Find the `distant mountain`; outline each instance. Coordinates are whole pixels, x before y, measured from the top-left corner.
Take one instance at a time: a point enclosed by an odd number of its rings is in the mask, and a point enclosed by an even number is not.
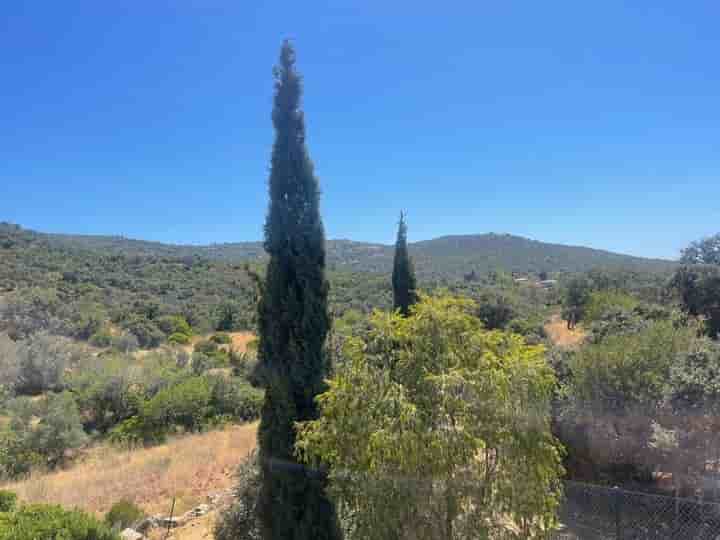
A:
[[[584,247],[547,243],[507,234],[486,234],[449,236],[409,244],[410,250],[420,279],[459,278],[473,270],[479,274],[495,269],[518,272],[568,272],[585,271],[592,268],[625,269],[644,272],[662,272],[670,270],[677,264],[672,261],[637,257]],[[49,245],[57,248],[87,250],[110,254],[145,257],[184,258],[198,257],[225,262],[261,261],[267,257],[260,242],[247,242],[216,244],[204,246],[176,245],[130,239],[118,236],[97,236],[37,233],[26,231],[43,239]],[[367,272],[388,273],[392,270],[393,246],[345,240],[328,240],[328,263],[331,269]],[[0,228],[17,226],[0,223]]]

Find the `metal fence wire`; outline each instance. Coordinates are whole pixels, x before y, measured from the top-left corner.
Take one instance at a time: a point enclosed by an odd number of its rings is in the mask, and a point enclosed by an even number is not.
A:
[[[560,510],[560,518],[564,528],[553,536],[554,540],[567,539],[598,540],[602,539],[635,540],[667,539],[680,540],[720,540],[720,504],[644,493],[567,481],[565,485],[565,498]]]

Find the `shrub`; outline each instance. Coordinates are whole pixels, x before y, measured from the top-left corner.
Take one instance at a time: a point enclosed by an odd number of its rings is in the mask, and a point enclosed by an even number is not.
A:
[[[34,504],[22,506],[17,511],[0,514],[0,540],[119,540],[118,536],[111,528],[89,515],[79,510],[66,510],[57,505]]]
[[[619,311],[630,312],[638,305],[638,301],[630,295],[618,291],[606,290],[591,292],[585,312],[585,319],[591,322],[600,320],[607,314]]]
[[[117,350],[126,354],[127,354],[136,350],[139,348],[139,341],[133,334],[129,334],[125,333],[112,339],[112,347]]]
[[[213,335],[212,335],[210,339],[213,342],[220,345],[225,344],[229,344],[233,343],[231,338],[228,334],[224,333],[217,333]]]
[[[205,354],[199,353],[195,352],[197,353],[193,353],[191,360],[191,367],[193,375],[201,375],[213,366],[213,361],[210,357]]]
[[[213,531],[215,540],[257,540],[261,539],[260,530],[260,524],[258,518],[258,503],[261,485],[257,453],[253,452],[238,468],[236,475],[236,486],[234,494],[235,499],[234,504],[223,510],[217,520]]]
[[[139,345],[144,348],[153,348],[158,346],[165,338],[165,334],[157,327],[153,321],[147,318],[136,316],[124,322],[124,327],[137,338]]]
[[[86,429],[97,430],[104,433],[119,422],[136,414],[143,390],[139,387],[140,377],[134,374],[126,359],[122,358],[106,357],[101,363],[95,357],[68,379],[68,384],[75,395],[78,405],[82,411]]]
[[[260,390],[252,387],[246,381],[236,378],[228,378],[221,376],[209,377],[212,387],[210,405],[213,416],[228,417],[236,420],[249,421],[259,417],[262,406],[264,393]]]
[[[17,495],[13,492],[6,490],[0,490],[0,512],[10,512],[14,510],[16,506],[17,499]]]
[[[158,318],[155,322],[158,328],[163,331],[166,335],[170,335],[178,333],[189,336],[192,334],[192,330],[186,319],[184,317],[177,315],[171,316],[169,315]]]
[[[122,530],[132,526],[137,523],[145,517],[144,511],[131,501],[123,499],[111,505],[112,506],[105,516],[105,523],[116,530]]]
[[[67,340],[47,335],[40,335],[20,344],[17,351],[18,372],[14,390],[20,394],[37,394],[49,390],[57,391],[61,389],[63,374],[74,358],[72,349]]]
[[[217,343],[213,341],[209,340],[202,340],[197,342],[194,347],[194,351],[200,353],[208,355],[214,353],[218,351]]]
[[[185,345],[189,344],[190,340],[189,336],[182,333],[176,332],[171,334],[168,338],[168,343],[181,345]]]
[[[496,329],[504,329],[513,318],[517,316],[518,312],[516,304],[511,297],[504,293],[499,291],[490,290],[482,294],[478,301],[477,316],[484,322],[485,327],[491,330]]]
[[[53,467],[63,462],[67,451],[78,448],[85,443],[86,439],[77,405],[73,396],[69,391],[58,394],[52,394],[48,397],[44,413],[31,435],[32,448],[45,457],[49,466]]]
[[[96,347],[111,347],[113,340],[113,336],[105,330],[101,330],[93,334],[89,339],[90,344]]]

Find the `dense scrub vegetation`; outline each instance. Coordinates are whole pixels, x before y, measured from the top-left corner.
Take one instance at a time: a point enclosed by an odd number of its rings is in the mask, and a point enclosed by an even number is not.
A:
[[[119,536],[112,528],[93,517],[79,510],[67,510],[58,506],[38,504],[16,506],[13,493],[2,492],[0,514],[0,540],[119,540]]]
[[[544,358],[542,346],[528,346],[520,336],[498,331],[487,331],[473,314],[475,307],[471,300],[449,297],[426,297],[412,308],[409,318],[377,311],[371,318],[368,337],[348,341],[345,360],[339,364],[326,392],[319,396],[321,417],[300,427],[298,451],[312,467],[324,463],[330,468],[330,491],[337,503],[349,538],[413,538],[422,530],[425,538],[489,538],[506,530],[508,519],[517,525],[525,539],[553,528],[560,492],[561,450],[550,431],[550,405],[555,378]]]
[[[164,349],[138,358],[118,352],[93,353],[88,347],[43,334],[29,343],[12,341],[6,336],[0,335],[4,369],[0,382],[3,391],[1,407],[5,420],[0,427],[0,474],[8,479],[21,476],[35,469],[52,469],[73,459],[79,450],[91,441],[107,437],[112,441],[125,444],[148,444],[162,441],[169,434],[194,431],[231,421],[247,421],[259,417],[263,392],[251,386],[247,378],[252,356],[222,349],[210,340],[212,347],[190,355],[183,350]],[[35,340],[40,339],[44,345],[41,354],[28,354],[24,347],[36,347]]]

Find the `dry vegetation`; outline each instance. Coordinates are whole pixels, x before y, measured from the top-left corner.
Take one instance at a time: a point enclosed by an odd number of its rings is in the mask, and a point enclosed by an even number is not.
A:
[[[572,330],[568,330],[566,321],[562,320],[559,314],[554,314],[545,325],[545,330],[548,336],[554,344],[560,347],[571,348],[578,347],[585,338],[586,334],[581,328],[577,327]]]
[[[150,514],[168,514],[172,498],[176,497],[176,513],[183,512],[206,499],[206,495],[233,486],[235,469],[255,446],[257,423],[233,426],[224,430],[186,436],[172,440],[166,444],[142,450],[128,451],[103,445],[92,449],[83,462],[69,469],[42,475],[34,475],[25,480],[1,486],[16,492],[22,501],[56,503],[68,507],[77,507],[99,514],[106,512],[113,503],[123,498],[132,500]]]

